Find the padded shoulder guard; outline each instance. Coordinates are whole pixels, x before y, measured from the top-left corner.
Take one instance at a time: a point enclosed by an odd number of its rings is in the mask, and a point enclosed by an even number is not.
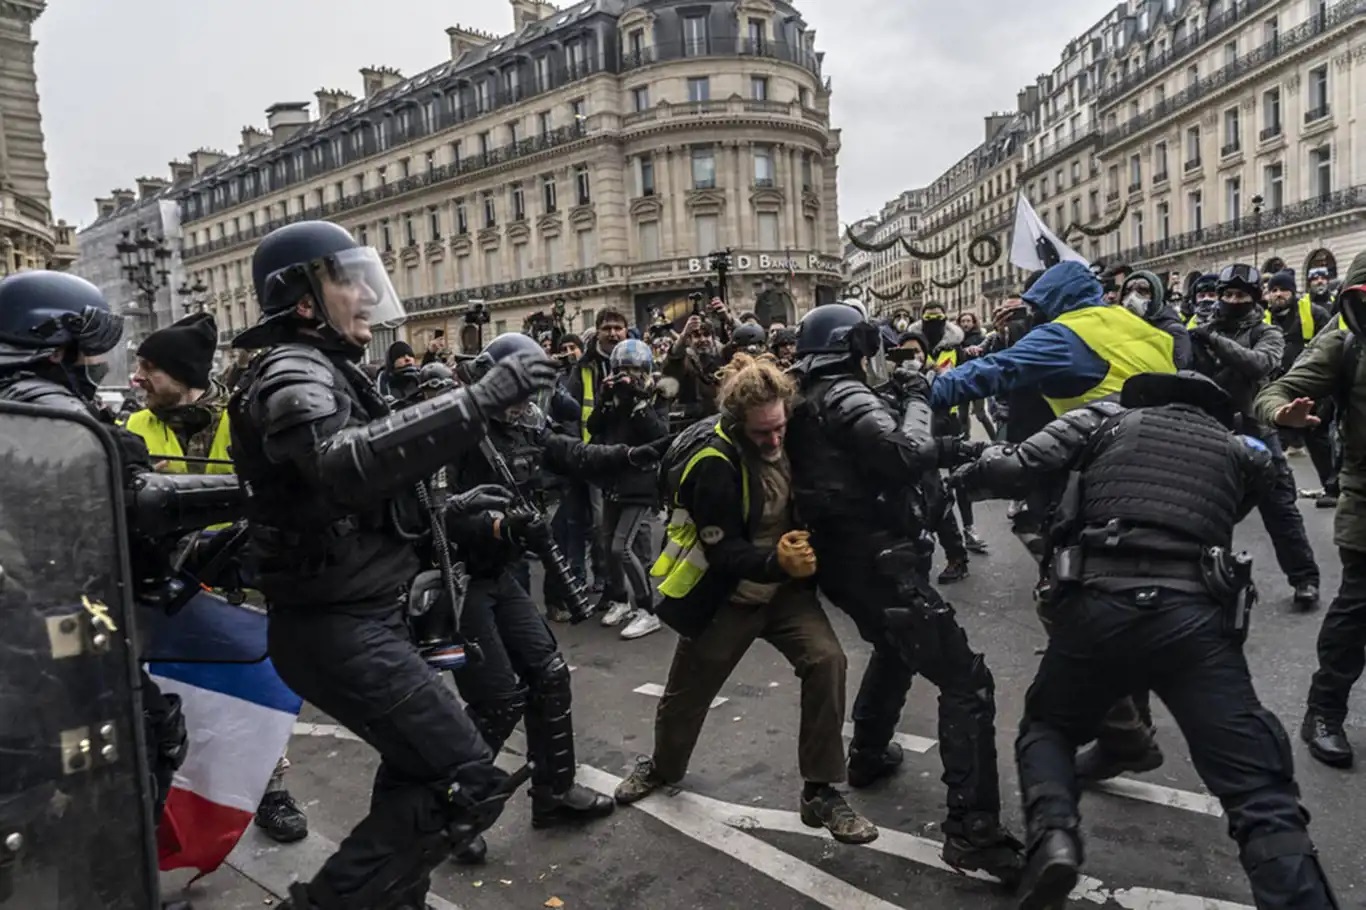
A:
[[[896,424],[888,404],[865,384],[853,379],[845,378],[835,381],[826,391],[823,404],[823,409],[833,429],[839,430],[848,428],[865,420],[883,418],[889,428],[896,429]]]
[[[0,399],[16,402],[90,414],[91,409],[83,400],[66,388],[56,383],[31,375],[21,375],[18,379],[0,387]]]
[[[306,345],[284,344],[265,354],[257,372],[256,381],[248,393],[254,400],[254,409],[262,423],[263,435],[270,436],[307,424],[325,421],[338,427],[344,424],[349,411],[349,403],[336,391],[337,375],[332,363],[319,350]]]

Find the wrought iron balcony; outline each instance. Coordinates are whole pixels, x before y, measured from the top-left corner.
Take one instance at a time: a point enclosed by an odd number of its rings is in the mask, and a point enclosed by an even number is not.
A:
[[[1133,194],[1139,192],[1142,187],[1141,181],[1132,181],[1128,187],[1128,193]]]
[[[351,210],[383,200],[397,197],[416,190],[450,181],[499,165],[543,152],[578,140],[587,133],[581,121],[571,125],[558,128],[546,134],[466,157],[457,162],[437,167],[432,170],[346,196],[337,200],[261,224],[237,234],[215,239],[198,246],[184,248],[181,255],[187,260],[198,258],[260,238],[281,226],[305,220],[328,219]]]
[[[1360,185],[1280,208],[1263,210],[1259,215],[1249,215],[1172,237],[1123,250],[1114,258],[1118,261],[1131,262],[1147,262],[1213,244],[1292,226],[1328,216],[1366,208],[1366,185]]]
[[[1161,171],[1155,172],[1153,176],[1152,181],[1155,185],[1167,182],[1169,178],[1168,170],[1164,167]]]
[[[1241,149],[1241,144],[1237,141],[1225,144],[1221,148],[1221,158],[1227,158],[1237,154]]]
[[[1039,169],[1045,168],[1057,159],[1065,155],[1086,140],[1095,137],[1099,131],[1098,123],[1092,123],[1066,136],[1055,144],[1047,137],[1041,138],[1037,150],[1027,156],[1022,177],[1027,176]]]
[[[1366,0],[1344,0],[1336,6],[1313,17],[1183,89],[1175,95],[1155,104],[1148,110],[1104,132],[1101,138],[1101,147],[1112,146],[1181,110],[1200,98],[1207,96],[1252,73],[1263,69],[1270,61],[1287,56],[1350,19],[1366,14]],[[1243,10],[1263,4],[1264,0],[1251,0],[1243,5]]]
[[[819,77],[821,73],[821,62],[818,54],[809,51],[804,47],[781,42],[730,37],[713,37],[709,38],[660,43],[637,51],[622,52],[619,71],[626,72],[654,64],[693,58],[749,56],[780,60],[798,65]]]
[[[1304,115],[1304,123],[1307,125],[1323,119],[1327,118],[1331,112],[1330,105],[1324,103],[1308,111]]]
[[[1110,203],[1118,201],[1120,194],[1118,190],[1107,191],[1106,196],[1106,202]]]
[[[1201,168],[1202,162],[1200,158],[1196,157],[1185,162],[1183,166],[1184,173],[1191,173]]]
[[[1233,5],[1221,14],[1210,19],[1201,29],[1190,32],[1180,40],[1174,42],[1166,52],[1153,56],[1144,65],[1133,70],[1114,84],[1103,87],[1098,95],[1098,103],[1103,106],[1127,93],[1135,87],[1162,72],[1238,24],[1247,20],[1253,13],[1272,5],[1275,0],[1245,0],[1240,4]]]
[[[585,268],[536,277],[496,283],[486,286],[410,298],[404,301],[406,312],[413,315],[465,306],[474,301],[492,302],[537,294],[590,286],[597,283],[597,273],[595,268]]]
[[[1261,130],[1259,134],[1259,142],[1266,142],[1279,136],[1282,134],[1282,126],[1279,122]]]
[[[757,189],[764,188],[772,188],[776,186],[776,180],[772,177],[756,177],[753,181],[753,187]]]

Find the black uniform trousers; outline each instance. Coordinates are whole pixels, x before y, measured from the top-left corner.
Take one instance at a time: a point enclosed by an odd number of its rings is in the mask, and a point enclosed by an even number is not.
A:
[[[452,821],[447,792],[456,781],[476,799],[489,794],[504,775],[491,766],[492,754],[454,694],[416,651],[398,603],[341,613],[342,609],[272,607],[267,648],[280,678],[297,694],[326,713],[378,751],[382,759],[376,775],[369,815],[356,826],[322,868],[318,878],[337,896],[355,895],[378,880],[395,877],[392,865],[417,865],[414,856],[428,850]],[[439,859],[423,864],[433,869]]]
[[[453,673],[457,688],[489,748],[497,753],[520,720],[525,716],[529,756],[534,761],[533,784],[549,786],[554,793],[562,793],[573,785],[575,772],[568,668],[559,651],[556,638],[531,597],[514,576],[511,568],[494,578],[473,578],[469,585],[460,622],[461,635],[468,641],[476,642],[483,656]]]
[[[1308,699],[1309,711],[1339,723],[1346,720],[1351,689],[1366,669],[1366,551],[1339,548],[1342,570],[1340,587],[1323,620],[1317,642],[1318,666],[1313,678]]]
[[[1237,843],[1259,908],[1316,910],[1335,907],[1307,834],[1308,812],[1300,805],[1289,738],[1275,716],[1258,702],[1240,644],[1223,634],[1221,613],[1208,596],[1160,591],[1156,603],[1140,607],[1133,592],[1117,595],[1083,589],[1061,604],[1044,657],[1028,693],[1015,752],[1030,839],[1049,829],[1077,830],[1078,790],[1074,766],[1074,750],[1090,738],[1101,718],[1118,698],[1148,687],[1163,700],[1186,736],[1197,773],[1226,810],[1230,834]]]
[[[1259,505],[1262,521],[1271,540],[1278,564],[1292,586],[1304,584],[1320,584],[1320,574],[1312,549],[1307,539],[1303,518],[1298,506],[1298,493],[1293,474],[1283,451],[1278,433],[1274,429],[1256,434],[1269,447],[1276,469],[1276,483]]]
[[[873,556],[888,543],[874,543],[867,534],[816,533],[812,538],[819,567],[817,579],[822,592],[853,619],[861,635],[873,648],[851,713],[854,727],[851,752],[882,753],[895,732],[914,675],[918,673],[939,688],[939,740],[948,810],[946,833],[957,833],[956,826],[975,813],[998,816],[1000,801],[995,734],[994,682],[982,656],[971,649],[966,634],[949,610],[925,626],[902,626],[887,611],[910,606],[893,581],[878,574]]]

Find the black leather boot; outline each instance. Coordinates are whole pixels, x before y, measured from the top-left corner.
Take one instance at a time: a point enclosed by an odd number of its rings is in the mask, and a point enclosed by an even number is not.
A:
[[[904,753],[899,743],[891,742],[881,751],[850,750],[847,769],[849,786],[858,789],[869,787],[878,781],[894,774],[904,762]]]
[[[1019,889],[1019,910],[1062,910],[1066,907],[1068,895],[1076,885],[1080,875],[1081,855],[1080,843],[1073,832],[1063,829],[1045,829],[1035,839],[1029,851]]]
[[[1023,844],[1002,825],[997,817],[983,813],[970,813],[967,817],[950,819],[942,825],[946,839],[941,856],[947,864],[960,871],[985,871],[1012,889],[1019,883],[1023,862]]]
[[[1354,760],[1354,751],[1345,734],[1342,723],[1311,712],[1305,716],[1301,729],[1301,738],[1307,744],[1311,756],[1320,762],[1331,767],[1343,769],[1352,767]]]
[[[554,795],[547,786],[535,786],[531,788],[533,828],[544,828],[579,823],[608,816],[615,810],[615,803],[612,799],[575,783],[564,793]]]

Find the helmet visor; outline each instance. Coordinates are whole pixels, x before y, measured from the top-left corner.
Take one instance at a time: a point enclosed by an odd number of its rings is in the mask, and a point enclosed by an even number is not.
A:
[[[102,355],[112,350],[121,338],[124,328],[124,320],[108,310],[92,307],[86,307],[81,314],[69,317],[69,324],[74,335],[79,353],[89,356]]]
[[[311,277],[324,310],[326,321],[339,333],[361,343],[368,342],[370,331],[375,327],[396,328],[406,320],[406,311],[376,250],[368,246],[345,250],[313,261],[310,265]],[[357,338],[363,332],[366,338]]]

